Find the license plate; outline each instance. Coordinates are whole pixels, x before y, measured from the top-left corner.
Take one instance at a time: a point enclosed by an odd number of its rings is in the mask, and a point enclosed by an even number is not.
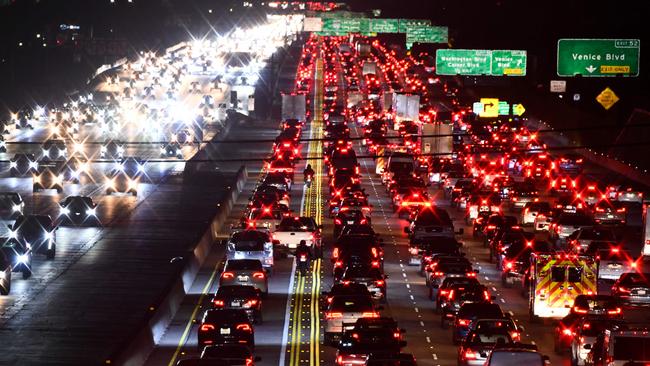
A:
[[[231,306],[234,307],[239,307],[241,306],[241,302],[237,301],[233,301],[232,303],[231,301]]]
[[[615,217],[611,214],[607,214],[607,218],[611,219]]]
[[[637,293],[639,295],[646,295],[646,291],[644,290],[638,290]]]
[[[244,282],[248,282],[249,280],[249,276],[238,276],[238,280]]]
[[[231,333],[230,328],[221,328],[220,330],[220,334],[225,335],[229,335]]]
[[[617,263],[610,263],[609,265],[608,263],[608,268],[617,269],[621,268],[621,264]]]
[[[353,225],[354,223],[354,221],[352,220],[348,220],[347,223],[349,225]]]
[[[491,208],[487,206],[483,206],[479,208],[479,211],[482,212],[489,211],[490,209]]]

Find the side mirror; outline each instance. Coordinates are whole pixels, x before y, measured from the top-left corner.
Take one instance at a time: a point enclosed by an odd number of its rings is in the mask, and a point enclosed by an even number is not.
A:
[[[456,234],[459,235],[463,235],[464,233],[464,228],[460,228],[457,232],[456,230]]]
[[[542,355],[542,359],[545,365],[550,365],[550,358],[548,356],[544,355],[543,357]]]
[[[508,311],[504,314],[506,315],[510,318],[514,318],[514,313],[512,311]]]
[[[389,275],[384,275],[383,277],[384,279],[388,279],[389,277]]]
[[[478,274],[481,272],[478,270],[473,270],[473,273]]]

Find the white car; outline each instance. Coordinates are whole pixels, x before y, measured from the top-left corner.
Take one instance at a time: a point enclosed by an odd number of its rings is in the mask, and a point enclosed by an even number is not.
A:
[[[323,252],[322,241],[321,228],[312,217],[285,217],[275,228],[272,236],[276,249],[283,250],[290,252],[295,251],[300,241],[305,240],[307,246],[312,248],[312,254],[317,257],[321,257]]]

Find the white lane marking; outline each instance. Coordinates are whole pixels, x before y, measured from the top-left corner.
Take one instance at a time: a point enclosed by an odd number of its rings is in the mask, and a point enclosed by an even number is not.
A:
[[[426,339],[427,343],[431,343],[430,337],[427,336]]]
[[[402,273],[403,277],[406,278],[407,277],[406,273]]]
[[[285,320],[284,325],[281,352],[280,350],[279,366],[285,366],[286,362],[285,361],[286,350],[288,342],[288,334],[290,318],[291,303],[291,299],[292,291],[294,284],[294,280],[296,268],[295,259],[293,262],[287,294],[287,301],[285,313]]]
[[[410,284],[406,284],[406,287],[410,289]]]
[[[497,288],[493,286],[492,289],[492,290],[496,292],[497,290]]]
[[[504,298],[500,298],[500,300],[502,303],[506,303],[505,302]]]
[[[486,278],[484,279],[489,281],[489,279],[486,275],[485,277]]]
[[[436,360],[438,359],[437,354],[433,353],[435,354],[432,354],[433,359]]]
[[[399,264],[401,268],[405,268],[404,267],[402,263],[399,263],[401,264]],[[400,261],[401,262],[401,259]]]
[[[413,300],[414,300],[414,299],[413,295],[409,295],[410,299]]]
[[[417,314],[419,311],[419,310],[416,306],[414,309]]]
[[[420,324],[423,328],[425,325],[423,321],[420,321]]]

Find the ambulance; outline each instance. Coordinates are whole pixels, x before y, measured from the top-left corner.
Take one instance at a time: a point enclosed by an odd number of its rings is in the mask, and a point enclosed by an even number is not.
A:
[[[531,322],[543,318],[554,318],[558,319],[568,315],[576,297],[582,294],[597,294],[598,262],[593,256],[580,255],[568,253],[555,253],[532,255],[531,266],[529,273],[529,311]]]

